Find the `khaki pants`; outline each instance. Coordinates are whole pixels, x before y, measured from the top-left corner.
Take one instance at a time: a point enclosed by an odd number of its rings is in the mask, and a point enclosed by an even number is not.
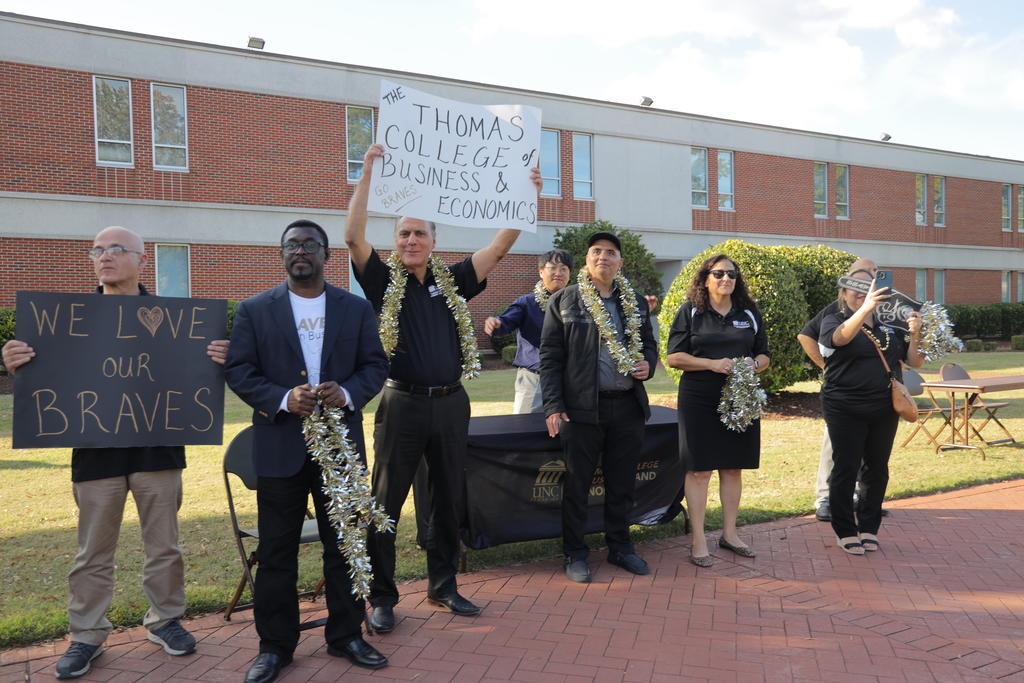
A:
[[[115,571],[114,558],[127,495],[131,491],[138,511],[145,555],[142,584],[150,606],[143,623],[150,631],[183,616],[185,607],[183,558],[178,545],[177,512],[182,502],[182,482],[180,469],[144,472],[72,484],[74,497],[79,510],[78,537],[79,550],[69,577],[70,595],[68,609],[71,640],[93,645],[102,644],[113,627],[105,615],[112,598]]]
[[[524,368],[518,368],[515,383],[515,394],[512,414],[538,413],[543,411],[543,406],[539,374]]]

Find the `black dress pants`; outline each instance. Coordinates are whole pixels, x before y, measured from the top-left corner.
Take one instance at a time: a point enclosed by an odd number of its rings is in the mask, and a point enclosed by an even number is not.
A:
[[[829,498],[833,528],[838,538],[854,537],[860,532],[877,534],[881,521],[881,510],[889,478],[888,463],[899,419],[888,402],[868,406],[861,412],[823,402],[823,411],[833,448],[833,467],[829,480]],[[861,486],[855,515],[853,497],[859,471]]]
[[[336,532],[326,513],[327,496],[323,492],[319,466],[309,458],[297,475],[285,478],[259,477],[257,487],[259,543],[257,550],[258,565],[255,580],[254,613],[257,632],[260,638],[260,652],[271,652],[287,658],[291,657],[299,639],[299,613],[297,596],[298,550],[309,494],[312,493],[320,538],[323,546],[323,560],[328,618],[324,633],[327,644],[337,645],[360,634],[365,609],[363,601],[352,596],[349,567],[338,549]]]
[[[562,512],[563,554],[571,560],[585,559],[589,551],[584,539],[587,517],[588,500],[595,470],[600,465],[603,471],[604,489],[604,522],[605,538],[610,551],[633,553],[627,518],[633,506],[637,463],[645,435],[645,417],[640,405],[631,391],[613,398],[600,397],[598,406],[599,424],[586,424],[578,422],[561,422],[560,433],[567,471],[563,485]]]
[[[428,597],[442,597],[455,592],[459,553],[459,522],[464,516],[464,463],[467,444],[470,409],[468,396],[463,388],[445,396],[434,397],[404,392],[386,385],[375,418],[375,459],[372,476],[372,491],[376,501],[383,506],[397,525],[405,501],[422,460],[426,459],[430,510],[427,536],[423,543],[427,554]],[[394,579],[396,561],[395,542],[396,534],[371,531],[368,537],[368,552],[373,566],[374,578],[371,586],[370,601],[373,606],[394,606],[400,597]]]

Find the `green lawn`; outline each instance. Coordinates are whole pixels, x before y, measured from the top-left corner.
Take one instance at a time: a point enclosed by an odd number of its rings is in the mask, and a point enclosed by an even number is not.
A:
[[[76,551],[75,528],[76,509],[71,496],[69,449],[11,450],[12,397],[0,395],[0,468],[3,478],[0,505],[0,647],[58,636],[66,631],[67,574]],[[187,592],[190,613],[212,611],[225,605],[241,572],[230,529],[221,474],[222,447],[189,447],[184,499],[180,515],[181,541],[187,564]],[[819,419],[797,418],[767,421],[763,424],[761,469],[747,473],[740,517],[744,524],[810,512],[823,423]],[[1024,476],[1024,446],[989,448],[985,462],[973,451],[953,451],[936,455],[921,438],[909,447],[893,451],[889,497],[901,497]],[[146,608],[140,582],[142,555],[135,511],[131,505],[126,511],[117,558],[118,579],[110,617],[116,625],[139,624]],[[488,371],[468,385],[475,415],[503,414],[510,411],[514,370]],[[552,540],[510,545],[470,554],[471,568],[509,564],[559,554],[559,542]],[[415,548],[411,501],[405,508],[399,532],[398,575],[403,580],[425,575],[424,555]],[[973,372],[1024,374],[1024,352],[964,354],[954,359]],[[1013,434],[1024,435],[1024,391],[1000,393],[998,399],[1012,402],[999,414]],[[248,423],[249,410],[231,394],[226,403],[225,444]],[[662,371],[647,385],[654,401],[674,400],[675,387]],[[309,547],[303,552],[302,581],[311,585],[319,576],[316,553]],[[680,522],[661,527],[636,529],[639,540],[681,534]],[[713,528],[721,522],[718,502],[713,491],[707,524]],[[249,524],[255,521],[255,500],[249,497],[240,503]],[[365,411],[366,430],[369,437],[375,401]],[[799,391],[817,392],[817,383],[805,382],[793,388]],[[896,439],[900,443],[910,426],[903,424]]]

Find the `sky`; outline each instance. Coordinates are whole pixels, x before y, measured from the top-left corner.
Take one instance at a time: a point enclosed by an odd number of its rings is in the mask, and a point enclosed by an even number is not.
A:
[[[649,95],[657,108],[871,139],[890,133],[893,142],[1024,161],[1024,3],[1013,0],[681,0],[389,0],[293,0],[289,2],[182,0],[165,3],[105,0],[0,0],[0,10],[130,31],[238,47],[251,35],[266,39],[265,51],[634,104]]]

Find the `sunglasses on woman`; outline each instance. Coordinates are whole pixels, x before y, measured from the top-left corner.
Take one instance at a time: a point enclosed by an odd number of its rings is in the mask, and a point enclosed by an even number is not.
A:
[[[736,280],[738,276],[738,270],[728,270],[716,269],[709,272],[715,279],[720,280],[724,277],[727,277],[732,280]]]

